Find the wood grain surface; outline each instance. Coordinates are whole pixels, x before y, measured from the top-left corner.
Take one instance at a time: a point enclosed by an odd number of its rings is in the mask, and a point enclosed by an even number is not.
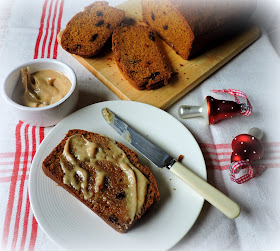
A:
[[[200,56],[190,60],[184,60],[173,51],[171,47],[161,40],[159,46],[166,58],[167,62],[174,72],[178,73],[171,78],[168,85],[158,89],[149,91],[145,90],[140,91],[131,86],[127,80],[123,76],[120,72],[113,58],[112,50],[108,49],[99,56],[91,58],[83,58],[74,54],[73,57],[85,67],[105,85],[121,99],[137,101],[153,105],[162,109],[165,109],[171,105],[208,77],[253,42],[260,36],[260,31],[258,27],[254,25],[250,25],[242,33],[208,51]],[[126,14],[125,22],[135,22],[144,25],[142,20],[140,0],[130,0],[116,7],[125,10]],[[58,41],[60,41],[61,33],[58,36]]]

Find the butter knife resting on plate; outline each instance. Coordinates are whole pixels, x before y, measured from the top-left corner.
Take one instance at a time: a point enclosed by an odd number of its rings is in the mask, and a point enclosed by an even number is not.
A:
[[[166,168],[168,169],[177,176],[188,185],[195,191],[201,195],[202,197],[228,217],[232,219],[238,217],[240,213],[240,209],[239,205],[232,200],[221,192],[184,166],[146,138],[137,132],[128,125],[110,110],[107,108],[103,108],[102,113],[104,118],[113,129],[118,133],[129,143],[139,151],[145,157],[150,161],[154,163],[157,167],[162,168]]]

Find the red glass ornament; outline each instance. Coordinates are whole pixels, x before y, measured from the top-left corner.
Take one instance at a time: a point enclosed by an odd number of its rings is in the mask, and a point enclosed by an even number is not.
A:
[[[180,117],[184,119],[189,118],[197,117],[201,116],[202,117],[206,120],[209,125],[213,124],[219,121],[224,119],[231,118],[246,111],[247,107],[245,103],[239,104],[233,101],[222,100],[218,100],[210,96],[207,96],[204,102],[201,106],[192,106],[186,105],[180,106],[178,112]]]
[[[262,131],[256,131],[260,129],[255,128],[251,128],[248,134],[241,134],[235,137],[232,142],[232,147],[233,151],[231,157],[231,162],[241,161],[242,160],[250,162],[252,162],[259,159],[263,156],[264,152],[264,148],[262,142],[258,139],[260,139],[262,135]]]
[[[231,118],[236,115],[241,113],[243,110],[244,104],[239,104],[233,101],[219,100],[216,99],[210,96],[206,97],[207,104],[209,121],[209,125],[213,124],[223,119],[230,118]]]

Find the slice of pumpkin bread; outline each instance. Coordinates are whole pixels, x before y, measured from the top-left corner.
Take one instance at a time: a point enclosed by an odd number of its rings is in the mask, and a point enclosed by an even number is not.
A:
[[[125,146],[105,136],[82,130],[75,129],[69,131],[65,137],[60,143],[49,155],[44,161],[42,167],[45,174],[79,200],[117,231],[123,233],[128,231],[159,198],[159,193],[156,181],[149,168],[140,164],[136,153]]]
[[[125,12],[116,8],[109,6],[107,1],[97,1],[84,8],[84,11],[77,14],[70,20],[66,26],[66,29],[62,32],[61,43],[62,48],[69,52],[73,54],[79,55],[83,57],[91,57],[98,54],[105,43],[111,36],[115,28],[121,23],[125,16]]]
[[[156,40],[158,39],[155,33],[146,26],[123,26],[123,25],[116,28],[113,33],[112,40],[112,47],[114,58],[121,72],[128,81],[136,88],[140,90],[148,89],[149,90],[159,88],[167,84],[169,79],[172,75],[172,72],[166,64],[165,59],[158,46]]]

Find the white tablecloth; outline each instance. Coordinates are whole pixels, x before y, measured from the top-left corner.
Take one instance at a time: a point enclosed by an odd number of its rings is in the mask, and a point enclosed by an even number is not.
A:
[[[280,156],[279,109],[278,98],[280,78],[280,59],[270,42],[269,37],[263,29],[263,34],[259,39],[185,96],[170,107],[166,111],[182,122],[191,132],[198,142],[203,152],[207,167],[208,182],[227,194],[241,206],[242,212],[236,220],[230,220],[206,202],[195,224],[182,240],[171,249],[176,250],[275,250],[279,248],[280,213],[279,192]],[[56,58],[69,64],[76,71],[80,92],[78,109],[97,102],[119,99],[69,54],[64,51],[55,41],[56,33],[64,27],[71,17],[92,1],[86,0],[79,1],[69,0],[15,0],[8,3],[12,6],[9,19],[5,19],[8,25],[0,56],[0,79],[1,85],[5,74],[17,65],[34,58]],[[28,195],[28,177],[32,159],[41,141],[52,128],[37,128],[18,121],[10,113],[2,99],[0,99],[0,115],[2,119],[0,127],[0,241],[2,250],[54,250],[58,248],[39,227],[30,207]],[[208,94],[218,99],[234,100],[231,96],[224,94],[212,94],[211,89],[238,89],[243,91],[248,95],[253,107],[253,114],[249,117],[237,116],[229,120],[225,120],[212,126],[206,125],[202,118],[183,120],[178,117],[177,112],[178,107],[183,104],[200,105]],[[265,148],[265,153],[263,157],[258,163],[265,164],[267,168],[261,174],[246,183],[239,185],[230,180],[228,168],[230,161],[232,139],[239,134],[248,132],[251,127],[259,127],[264,133],[263,141]],[[109,1],[113,6],[123,1]]]

